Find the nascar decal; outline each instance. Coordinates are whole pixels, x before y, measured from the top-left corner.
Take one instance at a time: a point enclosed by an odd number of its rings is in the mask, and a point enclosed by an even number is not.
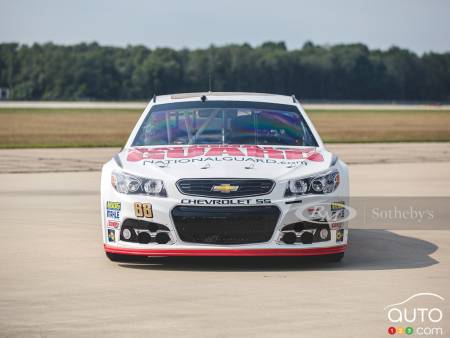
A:
[[[120,217],[121,203],[119,202],[107,201],[106,206],[106,214],[107,218],[116,219],[120,219]]]
[[[280,161],[290,161],[285,163],[289,163],[293,160],[306,160],[318,162],[322,162],[324,159],[321,153],[316,151],[315,148],[301,148],[303,149],[251,145],[213,145],[209,146],[197,145],[182,147],[166,147],[144,148],[134,148],[128,150],[127,160],[131,162],[136,162],[146,160],[170,161],[176,163],[188,163],[194,159],[206,161],[206,159],[213,160],[218,160],[226,158],[231,161],[236,160],[245,160],[249,158],[254,161],[265,162],[268,160],[273,160],[267,163],[277,163]]]

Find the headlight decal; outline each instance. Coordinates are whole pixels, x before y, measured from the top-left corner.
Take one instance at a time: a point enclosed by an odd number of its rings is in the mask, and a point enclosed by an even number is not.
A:
[[[285,194],[285,197],[302,195],[317,194],[326,194],[331,193],[336,190],[339,185],[340,181],[340,175],[337,169],[332,170],[320,175],[297,179],[291,180],[288,183]]]
[[[166,197],[167,193],[165,189],[163,181],[154,179],[145,178],[129,174],[122,172],[114,171],[111,175],[111,183],[115,190],[120,193],[129,194],[138,194],[155,196]]]

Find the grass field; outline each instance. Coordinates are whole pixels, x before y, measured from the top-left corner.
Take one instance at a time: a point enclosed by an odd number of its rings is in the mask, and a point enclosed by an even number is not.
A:
[[[17,108],[0,108],[0,148],[60,147],[122,146],[126,140],[142,111],[133,109],[54,109]],[[436,141],[450,141],[450,110],[308,110],[308,113],[325,142],[413,142]]]

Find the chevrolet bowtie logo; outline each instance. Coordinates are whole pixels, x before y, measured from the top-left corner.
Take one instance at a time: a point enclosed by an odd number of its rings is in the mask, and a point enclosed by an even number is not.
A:
[[[237,191],[239,187],[238,185],[222,184],[220,185],[214,185],[211,189],[211,191],[224,193],[228,193]]]

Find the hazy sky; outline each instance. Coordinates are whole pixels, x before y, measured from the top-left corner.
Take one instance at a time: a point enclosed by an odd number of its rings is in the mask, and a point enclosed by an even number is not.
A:
[[[185,47],[208,47],[212,42],[216,45],[247,42],[255,46],[265,41],[285,41],[290,49],[301,47],[305,41],[310,40],[317,44],[327,44],[361,42],[372,48],[387,48],[394,45],[411,49],[419,53],[430,51],[450,51],[450,0],[331,0],[327,1],[273,0],[206,1],[202,0],[168,0],[164,1],[136,0],[38,0],[34,1],[16,0],[0,0],[0,42],[14,42],[27,43],[51,41],[62,44],[97,41],[101,44],[124,46],[128,44],[142,44],[149,47],[166,46],[178,48]]]

